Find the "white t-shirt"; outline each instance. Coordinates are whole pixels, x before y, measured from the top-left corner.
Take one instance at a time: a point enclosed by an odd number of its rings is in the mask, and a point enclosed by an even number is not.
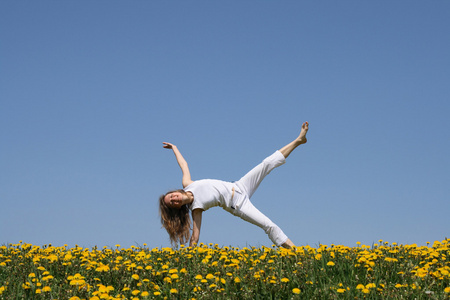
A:
[[[194,200],[191,206],[191,210],[198,209],[206,210],[210,208],[215,206],[219,206],[223,208],[228,210],[230,208],[231,204],[232,189],[234,185],[233,183],[219,180],[211,179],[205,179],[201,180],[195,181],[185,188],[184,189],[185,192],[190,192],[194,195]]]

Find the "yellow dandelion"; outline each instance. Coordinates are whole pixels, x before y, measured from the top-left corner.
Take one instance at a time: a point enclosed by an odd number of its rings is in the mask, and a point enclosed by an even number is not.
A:
[[[25,289],[30,289],[31,287],[29,282],[25,282],[27,283],[22,284],[22,288]]]
[[[331,261],[327,263],[327,266],[335,266],[335,263]]]
[[[145,297],[149,296],[149,293],[146,291],[142,292],[141,295],[143,297]]]
[[[370,283],[365,286],[367,289],[374,288],[377,286],[373,283]]]
[[[133,274],[132,277],[133,279],[138,280],[139,280],[139,275],[135,274]]]
[[[444,290],[445,293],[450,293],[450,287],[446,287]]]
[[[239,277],[236,277],[234,280],[235,283],[240,283],[241,281]]]
[[[172,281],[170,277],[166,277],[162,280],[164,280],[164,282],[169,283],[169,284],[173,282]]]
[[[51,287],[50,286],[46,286],[42,288],[42,291],[45,292],[51,292]]]
[[[48,281],[52,279],[53,279],[55,278],[51,275],[49,275],[44,277],[43,276],[42,281]]]
[[[295,288],[291,291],[295,294],[300,294],[301,291],[299,290],[301,289]]]
[[[336,290],[338,291],[336,292],[341,293],[343,293],[347,290],[340,288]]]
[[[285,282],[284,283],[291,281],[287,278],[283,278],[282,277],[281,282]]]
[[[138,290],[133,290],[132,293],[133,296],[135,296],[139,294],[141,292]]]
[[[153,294],[156,296],[159,296],[161,293],[159,291],[155,291]]]
[[[174,288],[173,287],[170,291],[171,294],[175,294],[178,293],[178,290]]]

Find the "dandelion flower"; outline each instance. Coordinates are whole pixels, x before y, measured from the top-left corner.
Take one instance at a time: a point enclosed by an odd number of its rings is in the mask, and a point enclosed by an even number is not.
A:
[[[133,274],[132,277],[133,279],[138,280],[139,280],[139,275],[135,274]]]
[[[289,279],[287,278],[283,278],[282,277],[281,282],[286,282],[284,283],[289,282]]]
[[[300,294],[301,291],[299,290],[301,289],[295,288],[291,291],[295,294]]]
[[[334,266],[335,264],[335,263],[331,261],[327,263],[327,266]]]
[[[377,286],[373,283],[370,283],[365,286],[365,287],[369,289],[370,288],[374,288]]]
[[[27,283],[22,284],[22,288],[25,289],[30,289],[31,287],[29,282],[25,282]]]
[[[340,293],[344,293],[346,290],[341,288],[336,290],[338,291],[336,292]]]
[[[178,290],[174,288],[173,287],[170,291],[171,294],[175,294],[178,293]]]

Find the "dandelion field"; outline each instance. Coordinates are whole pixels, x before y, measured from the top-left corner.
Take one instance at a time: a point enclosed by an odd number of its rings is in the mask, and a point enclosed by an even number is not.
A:
[[[7,299],[168,299],[401,299],[450,299],[450,238],[425,246],[392,244],[382,241],[371,246],[358,244],[354,247],[335,245],[304,246],[290,250],[275,248],[235,248],[201,244],[197,247],[182,247],[178,249],[138,247],[122,248],[118,245],[113,248],[56,247],[49,245],[39,246],[23,243],[0,246],[0,299]]]

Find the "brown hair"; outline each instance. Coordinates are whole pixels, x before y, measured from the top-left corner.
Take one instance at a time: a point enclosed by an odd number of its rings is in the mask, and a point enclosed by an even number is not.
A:
[[[189,209],[190,205],[185,204],[178,209],[176,208],[172,208],[167,206],[164,200],[165,196],[169,194],[175,192],[179,192],[185,194],[187,193],[183,190],[173,190],[159,197],[159,212],[161,219],[161,223],[168,233],[171,241],[171,245],[183,244],[187,243],[189,239],[190,235],[191,219],[190,221]]]

